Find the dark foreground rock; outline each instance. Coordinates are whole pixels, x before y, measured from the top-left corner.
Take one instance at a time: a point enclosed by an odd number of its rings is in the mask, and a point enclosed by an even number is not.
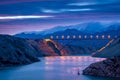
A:
[[[86,75],[98,76],[109,77],[119,77],[120,79],[120,57],[113,57],[115,58],[108,59],[100,62],[94,63],[89,66],[85,69],[83,70],[83,74]]]
[[[28,42],[24,39],[14,37],[6,35],[0,35],[0,67],[9,66],[14,66],[18,65],[29,64],[33,62],[39,61],[39,60],[36,55],[35,52],[29,44],[28,46]]]

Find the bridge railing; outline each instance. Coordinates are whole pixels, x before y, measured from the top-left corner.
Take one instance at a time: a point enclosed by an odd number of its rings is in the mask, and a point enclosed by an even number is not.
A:
[[[94,39],[92,40],[97,39],[104,39],[102,40],[107,39],[112,39],[117,37],[117,35],[62,35],[60,36],[56,35],[52,35],[48,37],[47,38],[47,39],[51,39],[60,40],[65,40],[63,39],[67,40],[71,40],[70,39],[74,40],[79,39],[80,40],[81,38],[81,40]]]

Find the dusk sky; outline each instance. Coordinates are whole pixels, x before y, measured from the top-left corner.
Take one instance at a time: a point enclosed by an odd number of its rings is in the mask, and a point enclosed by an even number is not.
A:
[[[20,32],[29,31],[40,31],[57,26],[62,26],[67,25],[78,24],[84,22],[105,22],[120,22],[120,0],[0,0],[0,34],[15,34]]]

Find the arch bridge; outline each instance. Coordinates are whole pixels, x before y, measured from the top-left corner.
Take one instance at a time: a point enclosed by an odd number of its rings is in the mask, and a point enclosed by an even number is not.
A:
[[[53,40],[67,40],[67,42],[65,43],[65,45],[71,43],[72,41],[77,40],[77,41],[82,41],[82,40],[95,40],[97,43],[95,43],[95,44],[91,42],[91,43],[90,42],[87,42],[86,44],[93,45],[94,44],[94,45],[96,44],[97,47],[101,48],[102,46],[100,46],[102,44],[101,42],[99,43],[99,41],[101,41],[105,43],[105,42],[107,43],[109,41],[115,38],[117,38],[117,35],[50,35],[49,37],[44,38],[45,39],[45,41],[50,41],[53,42]],[[64,48],[64,46],[60,50],[62,50]],[[97,41],[98,40],[98,41]],[[107,41],[107,42],[106,41]]]

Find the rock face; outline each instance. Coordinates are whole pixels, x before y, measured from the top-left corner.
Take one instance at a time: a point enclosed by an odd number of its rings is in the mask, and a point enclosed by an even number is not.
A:
[[[3,66],[3,67],[6,66],[20,65],[27,64],[34,62],[39,61],[38,57],[49,56],[57,56],[61,55],[61,52],[63,51],[59,51],[59,47],[57,43],[55,42],[49,42],[45,40],[41,40],[35,39],[37,40],[19,38],[7,35],[0,35],[0,67]]]
[[[83,69],[83,74],[88,75],[100,76],[113,77],[119,77],[120,79],[120,48],[119,50],[120,46],[120,37],[113,39],[107,44],[107,45],[96,52],[95,53],[93,56],[98,57],[109,58],[101,62],[94,63],[89,66],[84,70]]]
[[[27,40],[28,44],[37,52],[35,52],[37,56],[41,57],[42,55],[42,57],[45,56],[57,56],[61,55],[61,52],[55,51],[60,49],[59,48],[56,42],[55,42],[51,40],[52,41],[41,40],[37,39],[39,40]]]
[[[35,39],[31,40],[33,39],[28,39],[27,41],[30,46],[36,51],[36,53],[35,51],[36,55],[41,57],[42,56],[67,56],[74,55],[85,54],[89,54],[95,51],[95,49],[90,47],[75,46],[73,45],[64,45],[61,43],[53,40],[47,39],[42,40],[44,39],[39,40],[41,39]]]
[[[101,62],[94,63],[89,66],[84,70],[83,69],[83,74],[86,75],[98,76],[109,77],[119,77],[120,79],[120,57],[113,57],[115,58],[108,59]]]
[[[29,45],[28,44],[28,43],[25,39],[17,38],[11,36],[5,35],[0,35],[0,66],[10,66],[17,65],[28,64],[34,62],[39,61],[39,60],[35,54],[35,50]]]
[[[120,48],[119,50],[120,46],[120,37],[113,39],[110,41],[103,47],[92,55],[95,57],[101,57],[106,58],[110,58],[114,56],[120,56]]]
[[[63,51],[64,53],[63,55],[81,55],[81,54],[90,54],[95,51],[95,48],[91,48],[91,47],[75,46],[75,45],[65,45],[64,48],[61,51]],[[64,51],[65,51],[65,52]]]

